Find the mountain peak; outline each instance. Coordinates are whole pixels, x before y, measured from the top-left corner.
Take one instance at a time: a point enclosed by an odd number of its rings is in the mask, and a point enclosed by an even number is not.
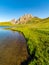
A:
[[[14,24],[22,24],[26,23],[30,20],[32,20],[30,19],[34,17],[30,14],[25,14],[18,19],[19,20],[13,19],[10,21]]]
[[[26,14],[22,16],[16,21],[19,23],[24,24],[22,23],[27,23],[27,21],[28,21],[32,18],[34,17],[30,14]]]

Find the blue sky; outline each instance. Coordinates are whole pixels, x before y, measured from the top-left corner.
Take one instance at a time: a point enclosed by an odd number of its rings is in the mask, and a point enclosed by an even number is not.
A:
[[[0,0],[0,21],[5,21],[10,20],[14,18],[18,19],[19,17],[25,14],[33,14],[31,15],[43,18],[49,17],[49,0]]]

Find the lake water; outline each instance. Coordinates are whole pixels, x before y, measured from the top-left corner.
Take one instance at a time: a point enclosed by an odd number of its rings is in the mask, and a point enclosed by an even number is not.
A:
[[[0,30],[2,28],[10,28],[12,26],[0,26]]]
[[[8,30],[2,29],[6,27],[0,27],[0,65],[20,65],[21,63],[22,62],[27,59],[28,56],[27,49],[26,41],[23,35],[20,33],[16,31]]]

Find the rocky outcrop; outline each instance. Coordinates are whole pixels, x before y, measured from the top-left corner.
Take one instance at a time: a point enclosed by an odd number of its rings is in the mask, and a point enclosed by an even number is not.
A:
[[[16,19],[12,19],[11,22],[12,24],[16,24]]]
[[[32,20],[30,19],[34,17],[30,14],[25,14],[25,15],[21,17],[17,20],[14,19],[10,21],[14,24],[25,24],[30,20]]]

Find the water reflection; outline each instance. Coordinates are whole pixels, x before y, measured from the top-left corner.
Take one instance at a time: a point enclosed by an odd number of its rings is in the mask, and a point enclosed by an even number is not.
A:
[[[19,32],[8,30],[0,29],[0,65],[20,65],[21,62],[27,59],[28,56],[27,49],[26,41],[22,34],[19,33]]]

